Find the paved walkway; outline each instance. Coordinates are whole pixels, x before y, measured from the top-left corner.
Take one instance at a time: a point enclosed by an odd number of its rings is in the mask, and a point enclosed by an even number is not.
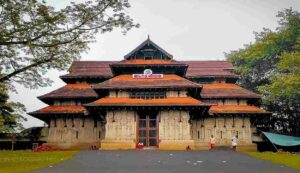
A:
[[[172,151],[144,150],[142,151],[91,151],[81,152],[71,159],[53,166],[34,172],[37,173],[145,173],[143,172],[152,173],[199,173],[203,172],[208,173],[295,173],[300,171],[267,161],[256,159],[241,153],[230,151],[216,151],[212,152],[206,151]]]

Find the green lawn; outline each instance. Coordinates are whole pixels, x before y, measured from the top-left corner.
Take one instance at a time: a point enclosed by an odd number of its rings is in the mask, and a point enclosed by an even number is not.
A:
[[[49,166],[68,159],[74,156],[77,152],[73,151],[61,151],[43,152],[21,151],[0,151],[0,173],[17,173],[28,172],[37,169]]]
[[[272,162],[280,164],[291,167],[298,169],[300,169],[300,154],[294,154],[282,153],[264,152],[245,152],[248,154],[253,157],[266,160],[272,161]]]

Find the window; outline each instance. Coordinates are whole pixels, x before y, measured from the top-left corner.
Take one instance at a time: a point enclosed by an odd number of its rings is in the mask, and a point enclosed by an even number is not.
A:
[[[85,118],[82,118],[82,127],[85,127]]]
[[[166,98],[166,92],[162,91],[157,91],[155,92],[130,92],[129,94],[130,98],[146,99],[151,99]]]
[[[54,127],[57,127],[57,122],[55,117],[54,120]]]
[[[57,100],[53,102],[55,103],[52,105],[56,106],[60,106],[61,104],[61,102]]]
[[[73,117],[72,118],[72,127],[75,127],[75,121]]]
[[[143,51],[144,55],[144,59],[146,60],[150,60],[154,59],[154,50],[152,49],[147,49]]]
[[[94,128],[97,128],[97,119],[95,117],[94,122]]]
[[[76,105],[82,105],[81,102],[82,101],[76,101]]]
[[[76,139],[78,139],[79,133],[80,132],[76,131]]]
[[[214,125],[215,129],[217,125],[217,120],[218,119],[214,118]]]
[[[64,127],[67,127],[67,122],[66,118],[63,119],[64,123]]]
[[[200,133],[201,132],[197,131],[198,137],[199,140],[200,138]]]
[[[182,121],[181,110],[179,113],[179,121],[181,124]]]
[[[101,136],[101,131],[99,131],[98,137],[100,140]]]

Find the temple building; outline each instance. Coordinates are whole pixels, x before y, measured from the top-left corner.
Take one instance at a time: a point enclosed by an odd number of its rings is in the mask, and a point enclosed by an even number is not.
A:
[[[37,98],[50,106],[48,106],[29,114],[47,123],[48,127],[47,145],[61,149],[89,149],[92,145],[104,150],[115,149],[135,149],[138,144],[143,144],[145,148],[151,148],[175,150],[184,150],[188,147],[192,149],[207,149],[210,136],[214,135],[217,139],[217,146],[230,146],[232,137],[237,134],[239,148],[255,148],[253,141],[255,127],[253,123],[256,117],[270,115],[270,113],[258,107],[260,96],[235,84],[239,76],[233,73],[233,65],[227,61],[176,61],[173,56],[161,48],[148,38],[134,50],[124,56],[124,60],[118,61],[75,61],[71,66],[68,74],[59,76],[67,85]]]

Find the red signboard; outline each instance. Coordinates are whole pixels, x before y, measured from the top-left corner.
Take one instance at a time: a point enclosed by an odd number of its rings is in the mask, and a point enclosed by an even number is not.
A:
[[[150,79],[153,78],[151,79],[155,78],[156,79],[163,78],[163,74],[134,74],[133,73],[132,78],[138,78],[136,79],[141,78],[148,78]]]

